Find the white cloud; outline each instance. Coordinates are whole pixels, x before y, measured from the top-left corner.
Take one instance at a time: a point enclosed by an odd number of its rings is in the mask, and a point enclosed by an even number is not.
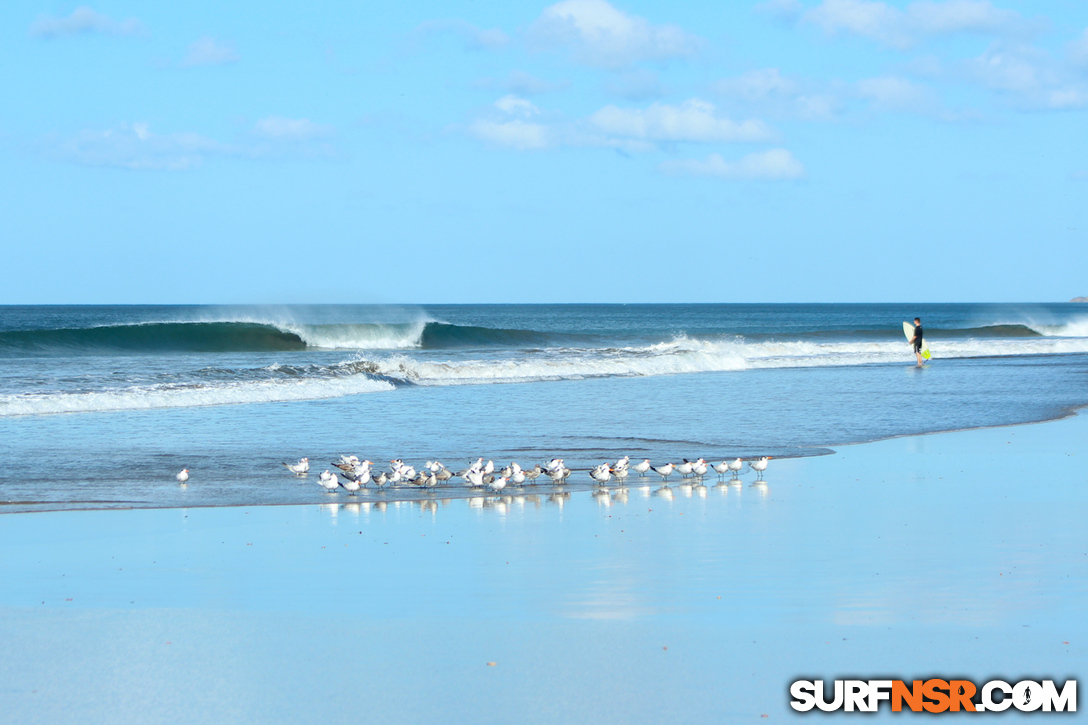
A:
[[[469,127],[469,132],[476,137],[491,144],[522,150],[537,150],[554,146],[558,141],[555,130],[543,123],[526,120],[541,114],[541,110],[529,101],[514,95],[507,95],[497,100],[493,105],[498,113],[491,118],[476,119]]]
[[[933,110],[937,105],[937,101],[932,91],[927,87],[904,78],[893,76],[882,76],[858,81],[857,89],[860,96],[870,101],[878,108],[884,110],[892,110],[922,112]]]
[[[1064,110],[1088,106],[1088,88],[1084,81],[1073,76],[1047,53],[1032,46],[995,44],[984,53],[966,64],[967,77],[977,83],[1010,99],[1015,105],[1028,109],[1041,109]]]
[[[804,12],[799,16],[802,21],[818,26],[831,35],[843,32],[862,36],[893,47],[906,48],[929,36],[969,32],[982,34],[1013,35],[1029,32],[1039,24],[1027,20],[1014,11],[996,8],[987,0],[918,0],[909,4],[904,10],[876,0],[825,0],[820,5]]]
[[[205,65],[222,65],[237,62],[239,58],[233,46],[219,41],[209,36],[203,36],[191,44],[182,65],[186,67]]]
[[[209,157],[264,158],[298,155],[310,156],[331,154],[330,144],[320,141],[333,133],[331,127],[318,125],[304,119],[296,120],[271,117],[257,122],[247,136],[234,143],[226,143],[192,132],[157,134],[147,122],[124,123],[104,130],[83,130],[67,138],[54,135],[45,137],[38,145],[43,155],[57,161],[88,166],[110,167],[134,170],[190,170],[201,166]]]
[[[689,57],[696,54],[702,40],[674,25],[653,25],[645,19],[625,13],[604,0],[563,0],[546,8],[528,30],[529,41],[543,47],[569,47],[578,61],[595,66],[617,69],[645,60],[663,61],[668,59]]]
[[[270,116],[257,121],[254,126],[254,132],[257,136],[270,140],[288,142],[303,142],[318,139],[324,139],[332,137],[335,133],[334,129],[330,126],[319,124],[304,118],[300,119],[293,119],[275,116]]]
[[[466,50],[491,50],[506,46],[510,41],[509,36],[500,29],[483,29],[462,20],[439,20],[425,22],[416,27],[416,32],[425,35],[437,33],[451,33],[460,37]]]
[[[777,68],[755,69],[735,77],[723,79],[713,84],[712,88],[717,96],[733,105],[745,105],[779,116],[800,118],[804,120],[834,120],[840,113],[841,100],[830,89],[828,84],[784,76]]]
[[[678,106],[655,103],[644,109],[625,109],[610,105],[603,108],[592,115],[589,120],[597,129],[608,135],[648,141],[683,142],[749,142],[766,141],[773,138],[773,132],[760,120],[735,121],[717,114],[714,105],[704,100],[692,98]]]
[[[509,115],[527,117],[541,114],[540,111],[534,104],[527,100],[511,94],[501,98],[494,104],[497,109]]]
[[[608,105],[587,118],[574,121],[566,120],[556,114],[544,111],[525,99],[510,95],[496,101],[490,111],[467,126],[468,134],[492,144],[522,150],[536,150],[561,147],[601,147],[618,149],[630,153],[643,153],[658,150],[660,146],[682,142],[707,143],[767,141],[773,137],[773,133],[763,122],[756,120],[737,122],[716,113],[713,105],[694,98],[678,106],[653,104],[643,109],[624,109]]]
[[[116,21],[86,6],[79,6],[69,16],[61,17],[42,15],[31,25],[30,31],[31,37],[56,38],[89,33],[99,33],[123,36],[147,35],[147,29],[139,20],[132,18]]]
[[[718,154],[711,154],[704,160],[690,159],[665,161],[659,166],[662,172],[672,175],[686,175],[709,176],[734,180],[792,180],[802,178],[805,172],[802,164],[787,149],[778,148],[749,154],[736,161],[728,161]]]
[[[181,133],[161,135],[154,134],[147,123],[131,123],[100,131],[84,130],[67,139],[47,138],[44,144],[46,154],[55,160],[89,166],[115,167],[136,170],[185,170],[200,166],[207,155],[232,153],[231,147],[195,133]]]
[[[471,133],[480,139],[496,145],[509,147],[519,150],[535,150],[544,149],[554,145],[553,135],[550,128],[542,124],[517,119],[502,121],[479,119],[470,125],[469,129]]]

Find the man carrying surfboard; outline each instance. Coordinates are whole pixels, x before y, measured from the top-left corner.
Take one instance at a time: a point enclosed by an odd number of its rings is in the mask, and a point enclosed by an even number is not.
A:
[[[911,341],[917,360],[917,364],[920,368],[924,363],[922,352],[923,340],[923,330],[920,319],[917,316],[914,320],[914,329]]]

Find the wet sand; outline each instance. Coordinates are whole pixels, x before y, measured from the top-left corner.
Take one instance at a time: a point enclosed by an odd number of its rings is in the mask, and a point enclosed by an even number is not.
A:
[[[368,722],[578,723],[623,722],[738,722],[799,717],[788,708],[787,684],[795,678],[961,675],[971,679],[1080,676],[1088,663],[1088,532],[1087,416],[1046,423],[912,437],[838,448],[836,455],[771,462],[767,483],[693,486],[629,483],[626,496],[573,492],[569,497],[527,496],[377,505],[357,503],[342,494],[325,505],[6,514],[0,517],[0,720],[19,723]]]

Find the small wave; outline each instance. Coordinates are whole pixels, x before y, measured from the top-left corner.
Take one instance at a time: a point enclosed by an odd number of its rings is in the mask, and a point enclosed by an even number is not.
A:
[[[139,386],[108,390],[0,396],[0,417],[80,412],[119,411],[257,403],[323,399],[393,390],[395,386],[389,382],[360,375],[347,375],[340,377],[264,380],[215,384],[185,383]]]

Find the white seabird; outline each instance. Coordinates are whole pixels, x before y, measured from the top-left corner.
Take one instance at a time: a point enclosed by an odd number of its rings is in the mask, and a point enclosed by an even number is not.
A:
[[[603,485],[611,479],[612,475],[611,469],[608,463],[604,463],[590,470],[590,477],[596,482]]]
[[[327,469],[319,475],[319,483],[327,492],[331,493],[335,491],[340,485],[335,475],[331,474]]]
[[[763,473],[767,469],[768,463],[771,457],[765,456],[755,461],[749,463],[750,467],[757,472],[758,479],[762,479]]]
[[[644,459],[643,461],[635,465],[634,469],[640,477],[645,476],[651,467],[651,463],[649,459]]]
[[[671,463],[668,463],[664,465],[659,467],[653,467],[653,470],[661,476],[667,482],[668,478],[673,472],[675,468],[675,465]]]
[[[189,479],[189,469],[185,468],[176,474],[176,480],[181,484],[185,484]]]
[[[305,475],[309,470],[308,457],[303,457],[295,464],[282,463],[287,469],[296,475]]]

